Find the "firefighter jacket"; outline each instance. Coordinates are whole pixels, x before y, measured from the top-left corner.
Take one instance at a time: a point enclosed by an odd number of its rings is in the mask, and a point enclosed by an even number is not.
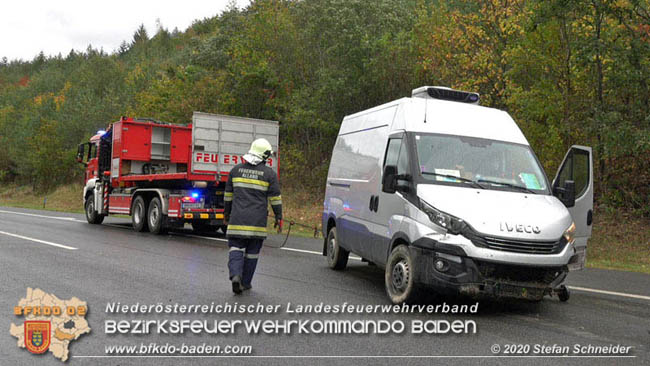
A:
[[[224,196],[225,209],[224,214],[228,222],[227,237],[252,238],[266,238],[266,231],[269,200],[277,220],[282,220],[282,203],[279,182],[276,173],[264,163],[253,165],[246,162],[235,166],[230,172],[226,185]]]

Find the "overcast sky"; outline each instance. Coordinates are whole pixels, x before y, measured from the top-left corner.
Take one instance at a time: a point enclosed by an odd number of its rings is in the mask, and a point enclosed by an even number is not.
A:
[[[85,50],[90,43],[96,49],[103,48],[108,53],[113,52],[123,40],[130,41],[134,32],[140,24],[144,24],[150,36],[156,32],[156,19],[160,19],[161,24],[170,31],[176,27],[183,32],[194,20],[213,16],[222,12],[230,0],[197,1],[193,0],[176,1],[162,0],[153,1],[147,0],[118,0],[102,1],[88,0],[84,1],[74,0],[10,0],[3,2],[0,12],[0,58],[31,60],[42,50],[47,55],[68,54],[71,49]],[[239,8],[249,5],[250,0],[236,0]]]

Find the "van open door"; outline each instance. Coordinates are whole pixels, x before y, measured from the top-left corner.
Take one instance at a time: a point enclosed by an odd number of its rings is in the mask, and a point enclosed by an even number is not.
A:
[[[569,263],[569,270],[578,270],[584,268],[586,260],[587,241],[591,237],[593,214],[593,165],[592,148],[584,146],[574,145],[568,151],[552,183],[553,193],[568,209],[576,226],[575,233],[575,244],[576,254]]]

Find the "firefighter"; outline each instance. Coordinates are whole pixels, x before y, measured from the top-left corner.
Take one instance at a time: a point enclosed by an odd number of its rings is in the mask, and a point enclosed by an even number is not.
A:
[[[266,139],[257,139],[251,145],[249,152],[243,156],[244,162],[233,167],[229,175],[224,193],[225,209],[224,213],[227,224],[227,234],[229,250],[229,277],[232,284],[232,289],[235,295],[252,288],[252,280],[266,233],[268,209],[268,202],[270,202],[275,216],[275,226],[280,234],[282,230],[282,203],[279,182],[276,174],[270,167],[266,166],[266,160],[273,154],[272,147]]]

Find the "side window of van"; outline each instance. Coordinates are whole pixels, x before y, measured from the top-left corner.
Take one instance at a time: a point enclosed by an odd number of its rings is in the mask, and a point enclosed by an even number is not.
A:
[[[408,163],[408,155],[406,143],[406,140],[402,140],[397,166],[397,171],[398,175],[402,175],[409,174]]]
[[[575,197],[577,198],[582,196],[587,191],[589,180],[589,156],[587,152],[582,150],[572,150],[567,157],[556,182],[556,186],[559,186],[567,180],[573,180],[575,183]]]
[[[388,145],[384,166],[390,165],[394,165],[394,166],[398,165],[398,161],[400,150],[402,139],[397,137],[396,139],[390,139]]]
[[[389,140],[384,166],[388,165],[392,165],[397,166],[397,174],[408,174],[408,157],[406,144],[402,138],[394,138]]]

